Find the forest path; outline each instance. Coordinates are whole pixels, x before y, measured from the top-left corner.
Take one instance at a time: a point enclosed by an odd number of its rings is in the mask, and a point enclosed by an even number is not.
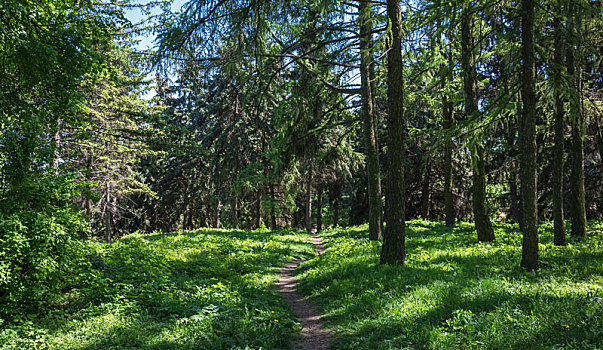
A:
[[[297,280],[293,274],[298,265],[305,260],[300,259],[296,259],[287,263],[281,270],[281,274],[279,280],[276,284],[284,300],[289,304],[291,308],[298,317],[302,325],[302,338],[292,342],[293,348],[299,350],[324,350],[329,349],[330,330],[325,329],[321,320],[321,315],[316,306],[311,301],[304,299],[303,295],[297,292]],[[312,234],[313,243],[316,248],[316,255],[320,255],[324,252],[324,248],[318,235]]]

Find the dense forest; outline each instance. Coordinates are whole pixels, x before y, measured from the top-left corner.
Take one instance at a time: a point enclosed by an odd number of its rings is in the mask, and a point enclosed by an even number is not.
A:
[[[413,272],[411,278],[432,278],[432,271],[416,277],[416,260],[429,245],[448,254],[484,246],[496,250],[493,260],[513,267],[518,279],[550,275],[593,280],[601,277],[603,201],[603,4],[600,0],[294,0],[192,0],[173,4],[168,0],[2,0],[0,8],[0,349],[23,347],[31,328],[56,313],[73,314],[110,296],[157,306],[152,294],[172,288],[153,284],[182,267],[164,267],[160,257],[170,261],[167,246],[209,258],[197,262],[209,281],[233,269],[245,275],[266,273],[245,256],[263,246],[270,257],[256,263],[275,269],[292,256],[308,256],[312,250],[308,233],[321,232],[327,243],[326,259],[309,262],[301,276],[302,290],[318,299],[326,313],[340,299],[336,291],[323,294],[325,281],[346,277],[315,275],[349,256],[367,281],[382,275],[379,285]],[[271,328],[250,330],[249,336],[232,342],[172,343],[164,348],[244,348],[258,333],[277,334],[251,348],[286,348],[295,316],[281,316],[278,332]],[[598,280],[587,287],[594,312],[583,311],[590,328],[564,343],[571,348],[598,348],[603,334],[591,332],[602,324],[601,285]],[[434,322],[469,322],[470,318],[460,306],[433,317]],[[409,342],[420,348],[452,348],[473,343],[440,343],[422,337]],[[157,267],[149,287],[137,279],[135,291],[126,292],[127,278],[143,274]],[[490,344],[486,348],[531,347],[526,342]],[[584,262],[580,273],[559,267],[569,261]],[[99,343],[83,348],[124,348],[126,343]],[[120,269],[155,255],[147,267]],[[178,233],[203,232],[177,245]],[[509,254],[509,261],[497,255],[512,245],[519,255]],[[337,348],[363,348],[357,343],[341,340]],[[372,266],[393,269],[373,274],[365,269]],[[247,328],[228,323],[228,333]],[[239,303],[228,306],[231,313],[242,312]],[[265,292],[263,287],[244,298],[252,299]],[[152,40],[151,48],[143,49],[140,40]],[[376,340],[370,348],[388,348]],[[221,288],[212,281],[210,294]],[[281,242],[283,252],[268,242]],[[163,348],[158,344],[132,348]],[[579,338],[593,343],[571,343]]]

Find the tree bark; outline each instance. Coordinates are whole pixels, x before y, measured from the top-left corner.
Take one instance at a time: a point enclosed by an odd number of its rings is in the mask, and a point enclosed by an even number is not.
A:
[[[221,202],[219,198],[217,201],[217,203],[215,209],[213,224],[213,227],[216,228],[220,228],[220,222],[221,206]]]
[[[107,242],[111,242],[113,229],[112,224],[112,211],[111,204],[112,200],[111,191],[111,182],[107,180],[106,187],[105,210],[105,239]]]
[[[274,184],[270,185],[270,193],[272,200],[272,202],[270,210],[271,230],[273,231],[277,230],[277,224],[275,203],[276,203]]]
[[[235,195],[233,199],[232,212],[233,228],[236,229],[238,229],[239,223],[238,215],[239,203],[237,195],[236,197]]]
[[[564,136],[565,127],[564,118],[564,100],[562,96],[562,83],[561,79],[562,73],[561,67],[563,66],[564,60],[563,28],[559,16],[556,16],[554,22],[555,31],[554,44],[554,63],[555,65],[553,73],[555,78],[555,100],[554,123],[554,134],[553,167],[552,185],[553,195],[553,204],[554,238],[554,244],[558,246],[566,246],[566,240],[564,220],[563,195],[563,182]],[[563,0],[558,0],[558,7],[562,9]]]
[[[323,202],[324,196],[323,198],[324,192],[324,186],[322,183],[318,186],[317,193],[317,203],[316,207],[317,215],[316,213],[317,219],[317,231],[321,231],[322,229],[323,224],[322,219],[322,210]]]
[[[333,215],[333,226],[336,227],[339,225],[339,210],[341,198],[341,185],[339,180],[335,180],[331,186],[329,196],[330,204],[332,209]]]
[[[312,178],[313,174],[312,168],[310,168],[307,175],[306,190],[306,196],[305,200],[306,204],[305,209],[305,225],[308,232],[312,232]]]
[[[381,219],[382,215],[381,190],[381,185],[379,165],[379,156],[377,144],[377,137],[375,131],[376,120],[373,101],[374,101],[373,85],[370,78],[373,76],[374,69],[372,45],[372,26],[371,22],[372,12],[372,4],[367,0],[359,0],[359,15],[358,19],[360,30],[360,45],[361,61],[360,65],[363,130],[366,150],[369,212],[369,240],[379,240],[381,237]]]
[[[513,168],[510,169],[509,179],[510,195],[511,202],[510,206],[512,221],[516,223],[520,223],[520,194],[518,193],[517,180],[517,172],[514,166]]]
[[[387,13],[391,26],[388,40],[387,63],[387,76],[388,86],[387,93],[389,114],[387,130],[388,134],[388,179],[386,215],[387,224],[384,232],[382,249],[380,259],[380,264],[404,265],[405,257],[405,200],[404,177],[404,136],[403,85],[403,69],[401,40],[402,30],[400,0],[387,0]]]
[[[522,119],[520,131],[520,172],[522,204],[523,237],[521,266],[530,271],[539,270],[538,252],[537,184],[536,163],[537,150],[536,139],[536,107],[537,99],[535,89],[534,19],[534,0],[521,0],[521,54],[522,58],[521,75],[521,91],[523,107]]]
[[[475,149],[473,153],[473,199],[472,201],[475,225],[479,242],[494,241],[494,235],[492,227],[487,211],[485,189],[486,191],[486,179],[483,147],[480,140],[475,141]],[[473,15],[466,6],[463,8],[462,29],[462,62],[464,77],[465,113],[469,118],[478,111],[477,86],[477,76],[475,64],[473,44]]]
[[[453,144],[451,136],[446,136],[444,148],[444,190],[445,220],[446,226],[450,227],[455,226],[456,216],[454,205],[453,190],[453,165],[452,154]],[[444,127],[446,130],[450,130],[453,124],[453,107],[445,91],[442,93],[442,106],[444,118]],[[448,81],[452,81],[453,68],[452,55],[452,49],[449,49],[447,53],[448,67],[442,67],[442,89],[444,90]],[[450,41],[452,36],[449,32],[448,38]]]
[[[426,164],[424,170],[423,182],[421,192],[421,215],[423,219],[429,219],[430,213],[430,194],[431,180],[430,173],[431,169],[430,169],[428,164]]]
[[[584,174],[584,161],[583,138],[584,119],[581,106],[581,81],[579,63],[579,51],[575,48],[581,44],[569,43],[567,55],[567,69],[571,82],[573,92],[570,98],[571,142],[571,170],[570,175],[571,209],[571,236],[577,238],[586,238],[586,220],[585,197]],[[576,10],[574,4],[570,0],[568,8],[569,21],[568,28],[570,35],[577,36],[577,27],[579,29],[580,15],[573,12]]]
[[[261,207],[262,197],[263,197],[261,193],[259,193],[258,196],[255,207],[255,215],[256,213],[255,220],[255,228],[261,228],[263,224]]]

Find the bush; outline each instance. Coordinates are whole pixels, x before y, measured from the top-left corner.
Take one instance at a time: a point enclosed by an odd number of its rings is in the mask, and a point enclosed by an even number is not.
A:
[[[66,206],[61,199],[67,198],[65,182],[55,181],[52,185],[56,187],[52,189],[46,178],[34,184],[30,183],[28,189],[36,199],[36,203],[21,203],[14,212],[0,215],[0,314],[33,313],[43,310],[48,303],[60,295],[65,287],[65,278],[80,259],[80,243],[77,239],[77,232],[83,229],[83,219]]]

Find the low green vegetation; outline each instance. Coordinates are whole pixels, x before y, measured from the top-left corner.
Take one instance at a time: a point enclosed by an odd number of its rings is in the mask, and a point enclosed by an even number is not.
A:
[[[308,235],[289,230],[275,232],[257,231],[199,230],[195,231],[166,234],[132,234],[114,243],[88,243],[86,257],[70,278],[72,287],[64,291],[62,298],[48,301],[50,311],[23,315],[9,319],[0,320],[0,349],[236,349],[287,349],[291,337],[300,327],[274,288],[270,287],[276,280],[281,266],[292,257],[306,257],[314,251]]]
[[[540,227],[540,260],[543,268],[537,272],[525,272],[520,267],[522,236],[516,225],[495,224],[496,242],[479,244],[472,224],[461,223],[455,228],[448,228],[439,222],[416,220],[407,224],[407,263],[403,268],[379,264],[380,243],[368,241],[367,226],[331,229],[321,233],[327,249],[324,255],[304,263],[300,268],[300,283],[305,293],[314,297],[321,307],[328,327],[336,331],[332,349],[403,349],[407,348],[434,349],[603,349],[603,222],[591,222],[588,239],[581,241],[573,241],[566,247],[552,246],[552,228],[549,223]]]

